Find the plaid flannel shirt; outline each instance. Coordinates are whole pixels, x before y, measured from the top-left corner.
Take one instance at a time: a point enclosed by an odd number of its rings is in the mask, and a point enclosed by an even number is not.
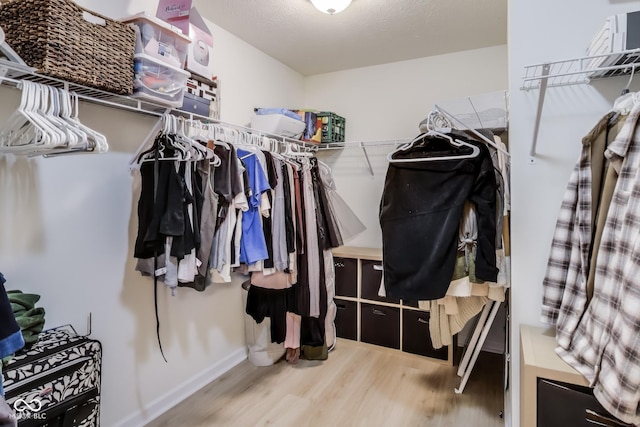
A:
[[[596,268],[594,295],[579,323],[567,342],[565,335],[560,337],[557,352],[560,357],[584,375],[594,388],[594,394],[605,409],[623,421],[636,425],[640,424],[640,206],[640,130],[637,123],[640,116],[640,106],[636,106],[614,142],[609,145],[606,154],[613,164],[621,164],[618,178],[604,228]],[[571,307],[563,305],[561,311],[570,311]],[[583,311],[582,307],[574,308]]]
[[[605,137],[610,120],[615,113],[610,113],[603,117],[588,135],[583,138],[580,156],[574,168],[564,195],[557,221],[543,286],[542,322],[558,325],[556,335],[560,341],[567,344],[587,306],[586,282],[589,275],[593,223],[592,176],[591,162],[594,156],[604,157],[604,152],[592,152],[593,143],[596,139]]]

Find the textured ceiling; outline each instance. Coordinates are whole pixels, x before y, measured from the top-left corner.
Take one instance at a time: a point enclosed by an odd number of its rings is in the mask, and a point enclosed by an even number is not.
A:
[[[309,75],[485,47],[506,44],[507,24],[507,0],[354,0],[346,10],[336,15],[327,15],[316,10],[309,0],[194,0],[193,4],[207,19],[304,75]]]

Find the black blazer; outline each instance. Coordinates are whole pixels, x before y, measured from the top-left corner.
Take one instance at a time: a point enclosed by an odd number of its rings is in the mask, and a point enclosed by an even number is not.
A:
[[[477,279],[496,282],[497,276],[495,245],[496,233],[496,182],[489,150],[485,144],[471,139],[462,133],[451,135],[481,148],[477,157],[463,159],[389,164],[380,206],[380,223],[382,231],[384,279],[387,296],[409,300],[432,300],[444,297],[451,281],[456,261],[459,227],[465,201],[470,200],[475,206],[478,225],[478,237],[475,261]],[[444,138],[429,136],[417,141],[407,151],[394,154],[394,158],[413,158],[470,154],[472,150],[468,147],[454,147]]]

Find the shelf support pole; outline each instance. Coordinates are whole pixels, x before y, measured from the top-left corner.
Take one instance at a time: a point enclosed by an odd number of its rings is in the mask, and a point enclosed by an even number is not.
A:
[[[362,149],[368,166],[371,176],[374,176],[374,173],[370,159],[366,150],[366,148],[363,142],[360,142],[360,146]]]
[[[533,138],[530,151],[530,157],[533,158],[536,156],[536,150],[542,111],[544,103],[548,82],[548,77],[550,70],[550,64],[546,63],[543,64],[541,78],[540,82],[538,103],[535,123],[534,126],[534,131]]]

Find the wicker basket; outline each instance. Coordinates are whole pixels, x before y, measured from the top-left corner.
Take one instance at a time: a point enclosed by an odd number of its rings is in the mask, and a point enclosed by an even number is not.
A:
[[[6,41],[25,61],[29,65],[37,69],[39,73],[71,82],[119,94],[131,94],[133,89],[133,56],[135,44],[135,32],[131,27],[96,14],[80,7],[70,0],[12,0],[3,2],[0,6],[0,25],[6,34]]]

